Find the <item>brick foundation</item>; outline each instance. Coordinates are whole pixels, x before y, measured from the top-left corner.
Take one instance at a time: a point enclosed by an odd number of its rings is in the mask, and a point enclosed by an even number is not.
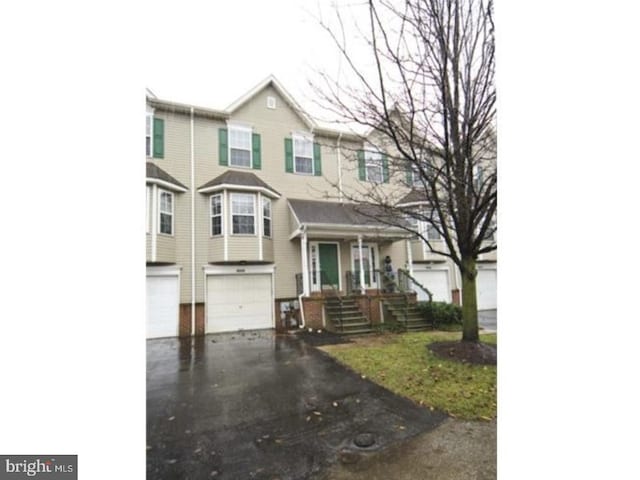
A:
[[[323,297],[313,297],[309,298],[303,298],[304,309],[305,325],[307,328],[322,329],[324,328],[322,319],[324,299]]]
[[[179,315],[179,337],[187,337],[191,336],[191,303],[180,304]],[[203,336],[205,333],[204,303],[195,303],[195,336]]]
[[[452,291],[452,302],[453,304],[461,306],[460,291],[459,289],[455,289],[453,290]]]

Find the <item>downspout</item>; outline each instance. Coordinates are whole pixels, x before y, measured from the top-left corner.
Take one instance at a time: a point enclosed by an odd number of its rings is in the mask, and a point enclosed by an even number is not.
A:
[[[157,257],[157,240],[158,218],[158,195],[157,184],[153,182],[152,187],[152,197],[151,208],[152,212],[151,239],[151,261],[156,263]]]
[[[309,283],[308,260],[306,253],[307,247],[307,239],[306,224],[302,228],[301,248],[302,270],[302,277],[303,289],[302,293],[298,296],[299,308],[300,306],[301,323],[300,328],[305,328],[305,323],[304,308],[302,298],[303,296],[308,295]]]
[[[195,291],[195,218],[195,168],[194,135],[194,108],[190,107],[190,140],[191,184],[191,267],[191,328],[192,336],[195,336],[196,325],[195,314],[195,306],[196,302]]]
[[[342,133],[341,131],[338,138],[337,147],[338,172],[339,202],[342,203],[343,201],[342,178],[341,155],[341,141]]]

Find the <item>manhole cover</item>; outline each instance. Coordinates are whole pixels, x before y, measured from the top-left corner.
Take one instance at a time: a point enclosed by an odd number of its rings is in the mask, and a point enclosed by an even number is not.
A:
[[[375,444],[375,438],[373,434],[369,433],[361,433],[355,437],[354,441],[355,445],[361,448],[366,448],[370,447]]]

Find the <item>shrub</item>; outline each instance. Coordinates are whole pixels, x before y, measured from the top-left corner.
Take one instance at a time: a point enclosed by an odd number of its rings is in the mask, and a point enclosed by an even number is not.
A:
[[[444,302],[418,302],[418,308],[429,322],[431,322],[434,326],[439,324],[446,325],[462,325],[462,310],[460,306]]]

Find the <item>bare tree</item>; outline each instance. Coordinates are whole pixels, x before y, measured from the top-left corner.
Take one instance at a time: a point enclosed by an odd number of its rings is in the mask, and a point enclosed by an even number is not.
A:
[[[389,188],[383,183],[358,190],[344,191],[343,195],[364,205],[375,205],[385,211],[384,221],[420,236],[434,252],[450,257],[460,270],[462,282],[463,341],[478,341],[476,283],[478,255],[497,249],[495,238],[497,198],[494,60],[493,0],[368,0],[366,28],[360,30],[370,55],[368,64],[358,64],[363,58],[350,50],[343,14],[336,8],[337,28],[320,21],[335,43],[347,68],[348,80],[320,72],[312,86],[321,106],[347,123],[368,128],[363,138],[372,148],[387,155],[391,183],[411,188],[414,202],[406,203],[407,189]],[[426,222],[442,236],[447,249],[437,250],[424,232],[405,222],[407,218]]]

